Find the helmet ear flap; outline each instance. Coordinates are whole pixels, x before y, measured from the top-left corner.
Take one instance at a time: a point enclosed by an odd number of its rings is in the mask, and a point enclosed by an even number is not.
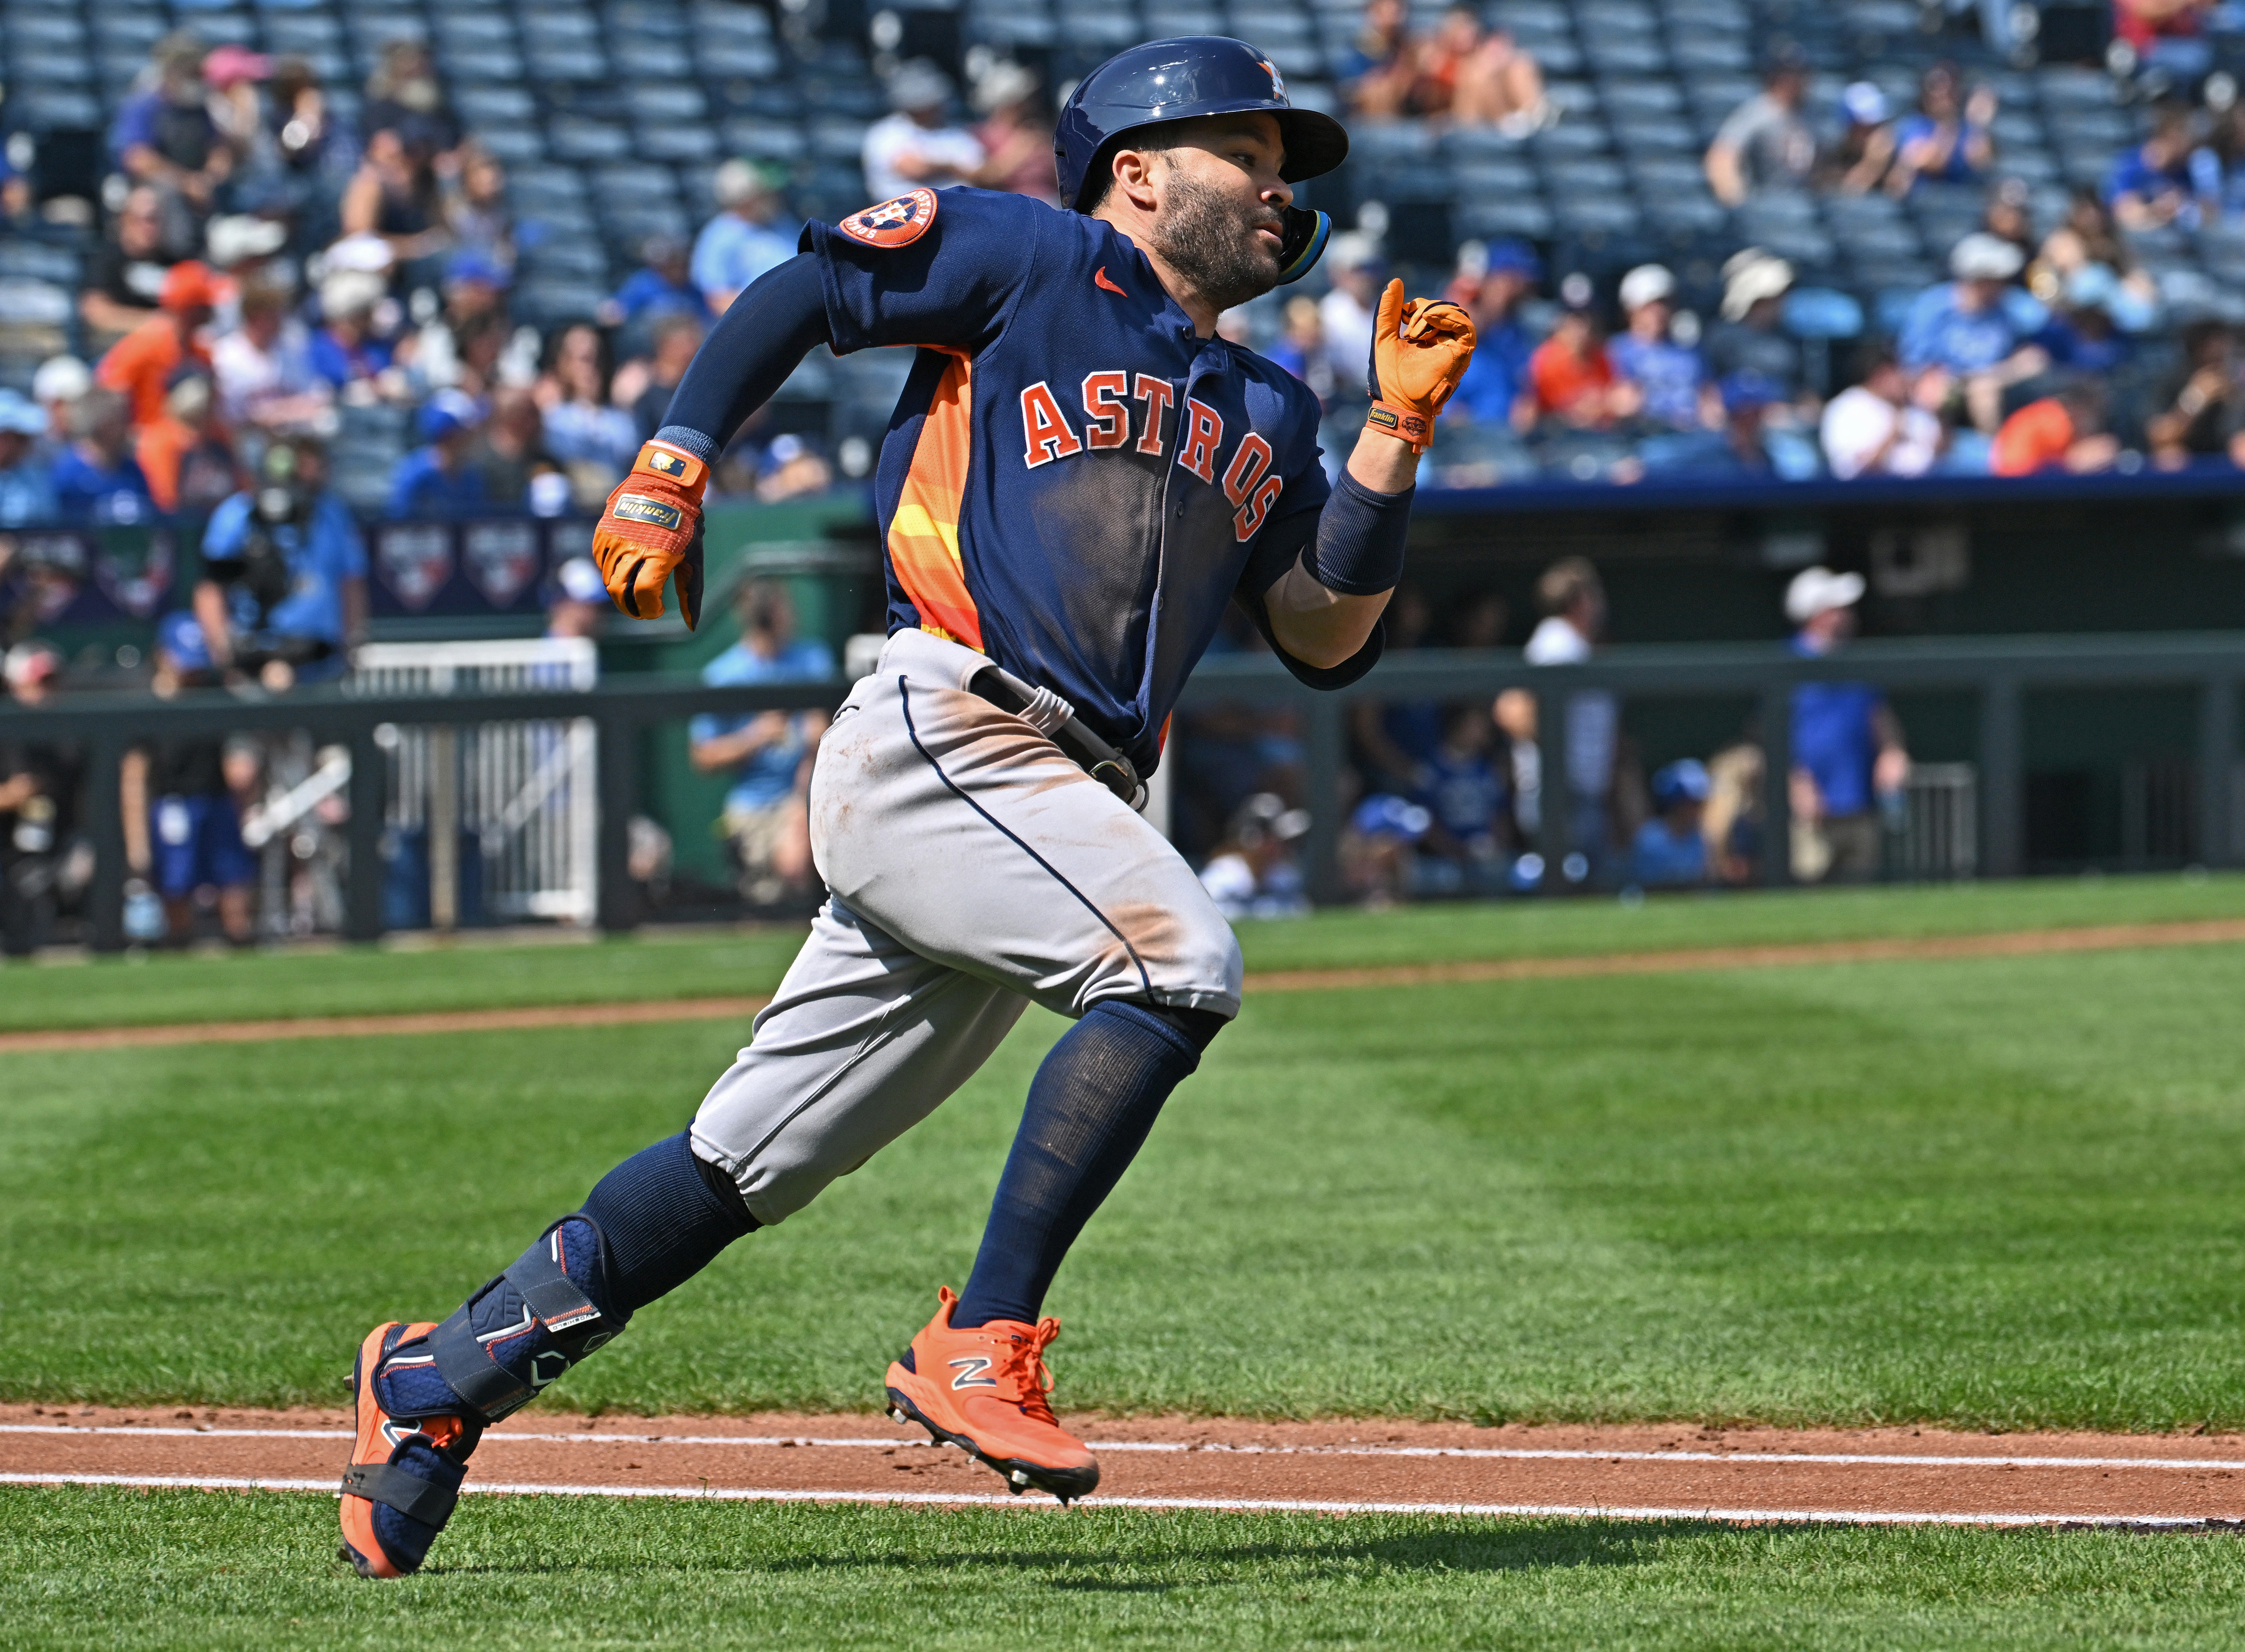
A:
[[[1299,280],[1312,269],[1324,253],[1332,235],[1332,220],[1324,211],[1288,206],[1283,212],[1284,228],[1277,284],[1285,285]]]

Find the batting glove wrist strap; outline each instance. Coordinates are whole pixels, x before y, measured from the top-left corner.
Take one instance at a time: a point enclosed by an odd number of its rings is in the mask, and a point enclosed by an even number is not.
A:
[[[1386,401],[1373,402],[1367,414],[1366,429],[1392,437],[1411,446],[1414,453],[1424,453],[1431,438],[1431,423],[1425,415]]]

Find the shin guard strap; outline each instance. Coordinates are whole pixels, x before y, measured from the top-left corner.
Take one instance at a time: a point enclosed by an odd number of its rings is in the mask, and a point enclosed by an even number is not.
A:
[[[499,1422],[533,1397],[539,1387],[501,1365],[475,1331],[471,1313],[482,1297],[503,1281],[522,1297],[527,1315],[558,1343],[568,1364],[621,1334],[623,1323],[610,1322],[580,1287],[569,1278],[554,1253],[551,1229],[546,1241],[533,1247],[430,1333],[427,1344],[440,1375],[485,1424]],[[564,1220],[582,1220],[597,1230],[597,1225],[581,1215]],[[511,1332],[530,1330],[526,1323]]]
[[[440,1375],[464,1403],[487,1424],[504,1419],[534,1396],[535,1389],[497,1363],[476,1336],[471,1315],[473,1302],[485,1293],[479,1292],[430,1333],[427,1344]],[[495,1279],[485,1291],[499,1283]]]
[[[385,1506],[438,1529],[445,1524],[458,1500],[458,1492],[388,1464],[354,1464],[343,1476],[341,1492]]]

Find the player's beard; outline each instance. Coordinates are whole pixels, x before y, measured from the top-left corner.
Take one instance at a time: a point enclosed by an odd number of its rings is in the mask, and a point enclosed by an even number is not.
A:
[[[1162,208],[1151,228],[1151,239],[1159,255],[1190,286],[1200,299],[1219,313],[1255,298],[1276,287],[1278,270],[1278,255],[1255,232],[1258,226],[1279,227],[1274,212],[1258,201],[1238,202],[1199,180],[1172,167]]]

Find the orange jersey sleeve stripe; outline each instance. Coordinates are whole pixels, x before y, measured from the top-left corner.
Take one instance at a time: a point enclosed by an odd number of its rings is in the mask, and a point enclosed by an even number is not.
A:
[[[979,650],[982,648],[979,613],[964,579],[958,531],[970,452],[971,369],[967,357],[956,354],[937,384],[890,527],[886,547],[899,581],[924,622]]]

